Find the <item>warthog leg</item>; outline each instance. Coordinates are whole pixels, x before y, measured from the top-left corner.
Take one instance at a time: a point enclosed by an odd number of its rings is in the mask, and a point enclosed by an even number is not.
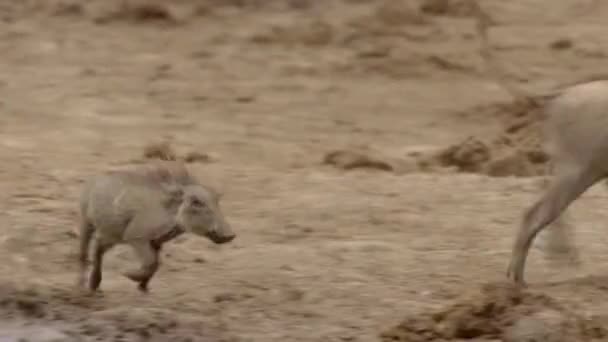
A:
[[[77,283],[79,287],[85,287],[85,281],[87,268],[89,248],[90,248],[90,243],[94,233],[95,229],[91,224],[82,220],[80,224],[79,231],[80,240],[79,253],[79,271]]]
[[[149,241],[138,241],[138,242],[130,244],[140,259],[141,261],[141,265],[139,269],[127,272],[125,276],[135,282],[139,283],[138,289],[143,292],[148,292],[148,284],[150,280],[154,275],[160,266],[160,259],[159,254],[160,248],[155,248],[155,245]]]
[[[108,243],[101,240],[98,237],[95,242],[93,257],[93,268],[89,280],[89,287],[91,291],[95,291],[99,288],[102,278],[102,267],[104,254],[113,247],[113,244]]]
[[[534,204],[525,214],[512,251],[512,257],[507,272],[507,276],[519,284],[525,284],[524,279],[524,271],[526,259],[530,248],[536,235],[555,220],[570,204],[591,186],[605,176],[582,166],[572,168],[558,172],[554,180],[550,185],[543,197]]]

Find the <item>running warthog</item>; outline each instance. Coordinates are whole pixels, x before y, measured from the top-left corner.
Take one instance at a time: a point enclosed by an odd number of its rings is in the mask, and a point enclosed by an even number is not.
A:
[[[132,247],[141,260],[141,268],[124,273],[126,277],[138,283],[138,289],[143,292],[147,292],[149,282],[159,268],[159,253],[163,244],[186,232],[206,237],[215,243],[220,244],[229,242],[235,238],[235,234],[223,216],[219,203],[220,197],[214,190],[199,183],[180,162],[163,162],[159,161],[151,164],[104,172],[85,183],[80,200],[80,210],[81,218],[79,228],[80,243],[79,260],[79,285],[84,286],[90,242],[94,239],[93,254],[93,268],[87,285],[92,292],[99,288],[102,278],[102,262],[104,254],[117,244],[127,244]]]

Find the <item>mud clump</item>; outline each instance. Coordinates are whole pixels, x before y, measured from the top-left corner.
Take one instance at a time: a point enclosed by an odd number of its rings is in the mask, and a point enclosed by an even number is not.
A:
[[[419,163],[422,169],[431,170],[438,168],[452,168],[459,172],[477,173],[495,177],[506,177],[510,176],[525,177],[544,174],[548,157],[543,151],[535,149],[528,150],[520,148],[517,143],[509,140],[486,142],[475,137],[468,137],[464,141],[450,146],[431,156],[425,156]]]
[[[574,42],[570,39],[566,38],[562,38],[554,41],[549,44],[549,48],[553,50],[567,50],[573,48],[574,44]]]
[[[134,162],[143,162],[149,160],[178,161],[182,161],[189,164],[192,163],[208,163],[213,161],[212,157],[208,154],[198,151],[190,151],[181,156],[176,151],[170,142],[167,141],[157,142],[150,143],[144,146],[141,160],[134,160]]]
[[[174,149],[169,142],[163,141],[164,142],[152,143],[145,146],[143,152],[143,159],[156,159],[168,161],[173,161],[177,160],[177,154]]]
[[[437,158],[441,165],[454,166],[460,171],[467,172],[479,172],[484,165],[491,159],[490,147],[480,140],[473,137],[469,137],[464,142],[449,147],[438,154]]]
[[[337,150],[327,153],[324,157],[322,163],[327,165],[331,165],[342,170],[348,170],[364,168],[365,169],[372,169],[384,171],[393,171],[394,167],[391,163],[374,156],[367,152],[347,150]]]
[[[502,156],[494,158],[483,167],[483,173],[494,177],[506,177],[510,176],[523,177],[540,174],[542,174],[544,170],[544,166],[539,166],[539,163],[535,162],[537,153],[533,151],[528,152],[515,149],[516,150],[505,152]]]
[[[396,326],[381,333],[381,340],[385,342],[424,342],[454,340],[499,340],[511,342],[532,341],[599,341],[608,337],[608,330],[596,320],[585,318],[567,309],[549,296],[528,292],[511,284],[487,284],[477,293],[437,312],[420,314],[409,317]]]
[[[185,18],[182,17],[177,7],[165,3],[153,1],[125,1],[115,8],[105,12],[98,13],[93,15],[95,23],[104,24],[116,21],[128,21],[132,23],[154,23],[174,25],[184,22]]]
[[[204,163],[211,162],[212,160],[211,156],[208,155],[208,154],[196,151],[189,151],[183,158],[186,163]]]
[[[495,118],[501,121],[503,128],[500,133],[492,139],[484,139],[476,137],[467,137],[462,141],[447,147],[435,154],[423,156],[420,161],[422,168],[429,171],[439,168],[453,168],[459,172],[479,173],[495,177],[505,177],[510,176],[523,177],[541,175],[546,173],[550,157],[542,147],[542,122],[544,118],[541,110],[541,106],[517,103],[501,103],[472,109],[476,114]]]

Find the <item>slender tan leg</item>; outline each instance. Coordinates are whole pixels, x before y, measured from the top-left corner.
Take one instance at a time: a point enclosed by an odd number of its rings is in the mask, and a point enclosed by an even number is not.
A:
[[[545,230],[539,237],[544,239],[545,244],[544,245],[543,251],[550,262],[556,261],[561,263],[564,262],[568,262],[574,265],[578,264],[580,262],[579,253],[574,242],[575,238],[574,230],[571,224],[570,225],[571,220],[567,209],[564,209],[550,225],[549,229]],[[543,191],[548,191],[551,184],[550,179],[548,176],[543,178],[542,187]],[[547,174],[553,174],[553,168],[549,167]]]
[[[524,271],[526,259],[530,248],[536,235],[555,220],[569,205],[592,185],[603,177],[599,175],[592,174],[588,169],[579,168],[558,174],[542,198],[533,205],[524,215],[522,224],[515,241],[512,252],[512,257],[507,272],[507,276],[512,279],[515,283],[524,284]]]

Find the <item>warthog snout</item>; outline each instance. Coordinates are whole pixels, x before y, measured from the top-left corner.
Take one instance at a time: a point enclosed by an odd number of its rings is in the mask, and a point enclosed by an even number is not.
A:
[[[233,240],[236,236],[236,234],[225,235],[219,234],[216,232],[210,232],[207,236],[211,241],[217,244],[222,244],[227,243]]]
[[[216,215],[215,229],[211,230],[207,237],[212,241],[217,244],[222,244],[227,243],[231,241],[237,236],[232,229],[231,225],[225,220],[221,212],[218,207]]]

